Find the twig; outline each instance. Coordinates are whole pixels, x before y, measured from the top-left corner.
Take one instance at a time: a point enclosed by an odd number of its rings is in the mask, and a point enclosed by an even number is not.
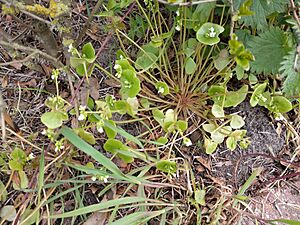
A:
[[[53,62],[55,67],[60,68],[64,66],[64,65],[55,58],[48,54],[42,51],[35,48],[28,47],[15,43],[11,43],[4,41],[0,40],[0,45],[7,46],[5,47],[10,47],[15,49],[20,50],[27,52],[35,52],[35,53],[40,55],[46,59],[47,59]]]
[[[91,22],[92,21],[95,14],[99,9],[103,2],[103,0],[98,0],[98,1],[88,18],[88,19],[85,23],[77,38],[75,42],[75,47],[76,47],[81,43],[79,43],[84,35],[85,35],[86,31],[88,28]]]
[[[234,21],[233,17],[234,15],[234,11],[233,0],[229,0],[230,6],[231,17],[230,26],[230,35],[231,39],[233,38],[234,26]]]
[[[3,4],[9,5],[13,4],[13,6],[15,6],[17,8],[23,13],[29,16],[42,22],[46,24],[51,26],[52,25],[50,21],[44,19],[32,13],[27,11],[23,8],[15,4],[13,3],[15,2],[9,2],[5,0],[0,0],[0,2],[5,3]]]
[[[216,0],[203,0],[192,2],[186,2],[170,3],[166,1],[162,0],[159,0],[157,1],[163,4],[167,4],[173,6],[189,6],[196,5],[204,3],[213,2],[218,1]]]
[[[27,56],[23,59],[19,60],[14,60],[9,62],[1,63],[0,62],[0,66],[6,66],[18,63],[23,63],[29,60],[35,55],[38,53],[34,51],[35,52],[33,52]]]
[[[2,133],[2,140],[5,141],[6,132],[5,121],[4,117],[5,107],[6,106],[2,96],[2,93],[0,89],[0,117],[1,121],[0,122]]]

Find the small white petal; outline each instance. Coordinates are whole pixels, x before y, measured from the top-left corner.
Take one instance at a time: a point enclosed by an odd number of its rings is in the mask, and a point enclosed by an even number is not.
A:
[[[80,114],[78,118],[79,121],[83,121],[85,118],[86,117],[82,114]]]
[[[92,181],[96,181],[98,179],[94,176],[92,176],[91,179]]]

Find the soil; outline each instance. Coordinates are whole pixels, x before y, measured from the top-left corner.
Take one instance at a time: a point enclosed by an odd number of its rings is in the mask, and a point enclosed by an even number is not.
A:
[[[239,112],[239,115],[243,117],[245,121],[245,125],[242,129],[247,129],[247,135],[250,139],[251,143],[247,149],[242,149],[238,147],[236,150],[232,151],[226,148],[224,144],[218,149],[215,155],[212,159],[212,165],[215,165],[213,169],[216,176],[226,178],[227,181],[232,182],[236,188],[241,186],[251,174],[254,168],[261,167],[265,168],[264,172],[270,175],[276,173],[276,166],[272,160],[256,156],[259,154],[263,154],[277,157],[284,146],[284,141],[285,139],[284,134],[278,134],[270,117],[264,107],[251,107],[249,103],[245,101],[235,108],[229,111],[233,113]]]

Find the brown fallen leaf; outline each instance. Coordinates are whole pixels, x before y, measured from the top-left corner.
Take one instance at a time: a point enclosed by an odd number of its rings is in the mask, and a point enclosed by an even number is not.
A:
[[[2,78],[0,78],[2,88],[6,88],[8,84],[8,81],[9,79],[7,75],[6,75]]]
[[[105,82],[104,83],[111,87],[118,88],[120,87],[120,84],[117,80],[113,79],[107,79],[103,81]]]
[[[100,85],[98,79],[94,77],[95,78],[90,78],[89,81],[89,85],[90,95],[94,100],[98,100],[100,96],[99,89],[100,91]]]
[[[109,214],[107,213],[109,212],[98,212],[100,211],[92,213],[90,217],[82,224],[84,225],[104,225],[107,219]],[[103,203],[107,201],[107,198],[105,194],[101,202],[102,203]]]
[[[199,156],[197,156],[195,157],[198,162],[202,164],[200,165],[202,165],[207,169],[210,171],[211,171],[211,162],[209,161],[210,160]]]

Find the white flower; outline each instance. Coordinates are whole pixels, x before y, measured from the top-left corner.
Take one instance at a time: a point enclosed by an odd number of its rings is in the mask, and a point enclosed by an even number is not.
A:
[[[186,137],[184,137],[183,140],[183,145],[184,143],[187,147],[192,145],[192,143],[190,139]]]
[[[60,149],[56,146],[54,150],[56,152],[60,151],[58,150]]]
[[[80,105],[79,108],[80,111],[85,111],[86,107],[87,106],[84,106]]]
[[[102,126],[100,126],[98,127],[97,125],[97,129],[99,133],[103,133],[104,131]]]
[[[115,75],[117,78],[121,78],[121,74],[120,73],[116,73]]]
[[[29,160],[31,160],[35,158],[35,155],[32,153],[30,153],[28,157]]]
[[[121,69],[121,66],[119,64],[115,64],[114,69],[117,70]]]
[[[214,37],[216,36],[216,32],[211,32],[209,33],[209,37],[215,38]]]
[[[68,47],[68,51],[69,53],[72,52],[73,48],[72,42]]]
[[[106,183],[108,182],[108,180],[109,176],[105,176],[103,180],[105,184]]]
[[[158,93],[164,93],[165,91],[163,87],[159,87],[158,89]]]
[[[94,176],[92,176],[91,179],[92,181],[96,181],[98,179]]]
[[[210,30],[208,31],[214,32],[214,30],[215,32],[214,27],[212,27],[208,29]]]
[[[85,115],[84,114],[80,114],[78,118],[79,121],[83,121],[85,119]]]
[[[47,133],[48,132],[44,129],[41,133],[42,135],[46,135]]]
[[[55,79],[55,75],[52,75],[51,78],[53,81]]]
[[[177,17],[178,16],[180,16],[180,13],[178,9],[176,12]]]
[[[181,29],[180,25],[178,25],[174,28],[178,31],[182,30]]]
[[[282,114],[280,113],[276,113],[275,115],[275,119],[276,121],[280,121],[284,120],[284,118]]]

